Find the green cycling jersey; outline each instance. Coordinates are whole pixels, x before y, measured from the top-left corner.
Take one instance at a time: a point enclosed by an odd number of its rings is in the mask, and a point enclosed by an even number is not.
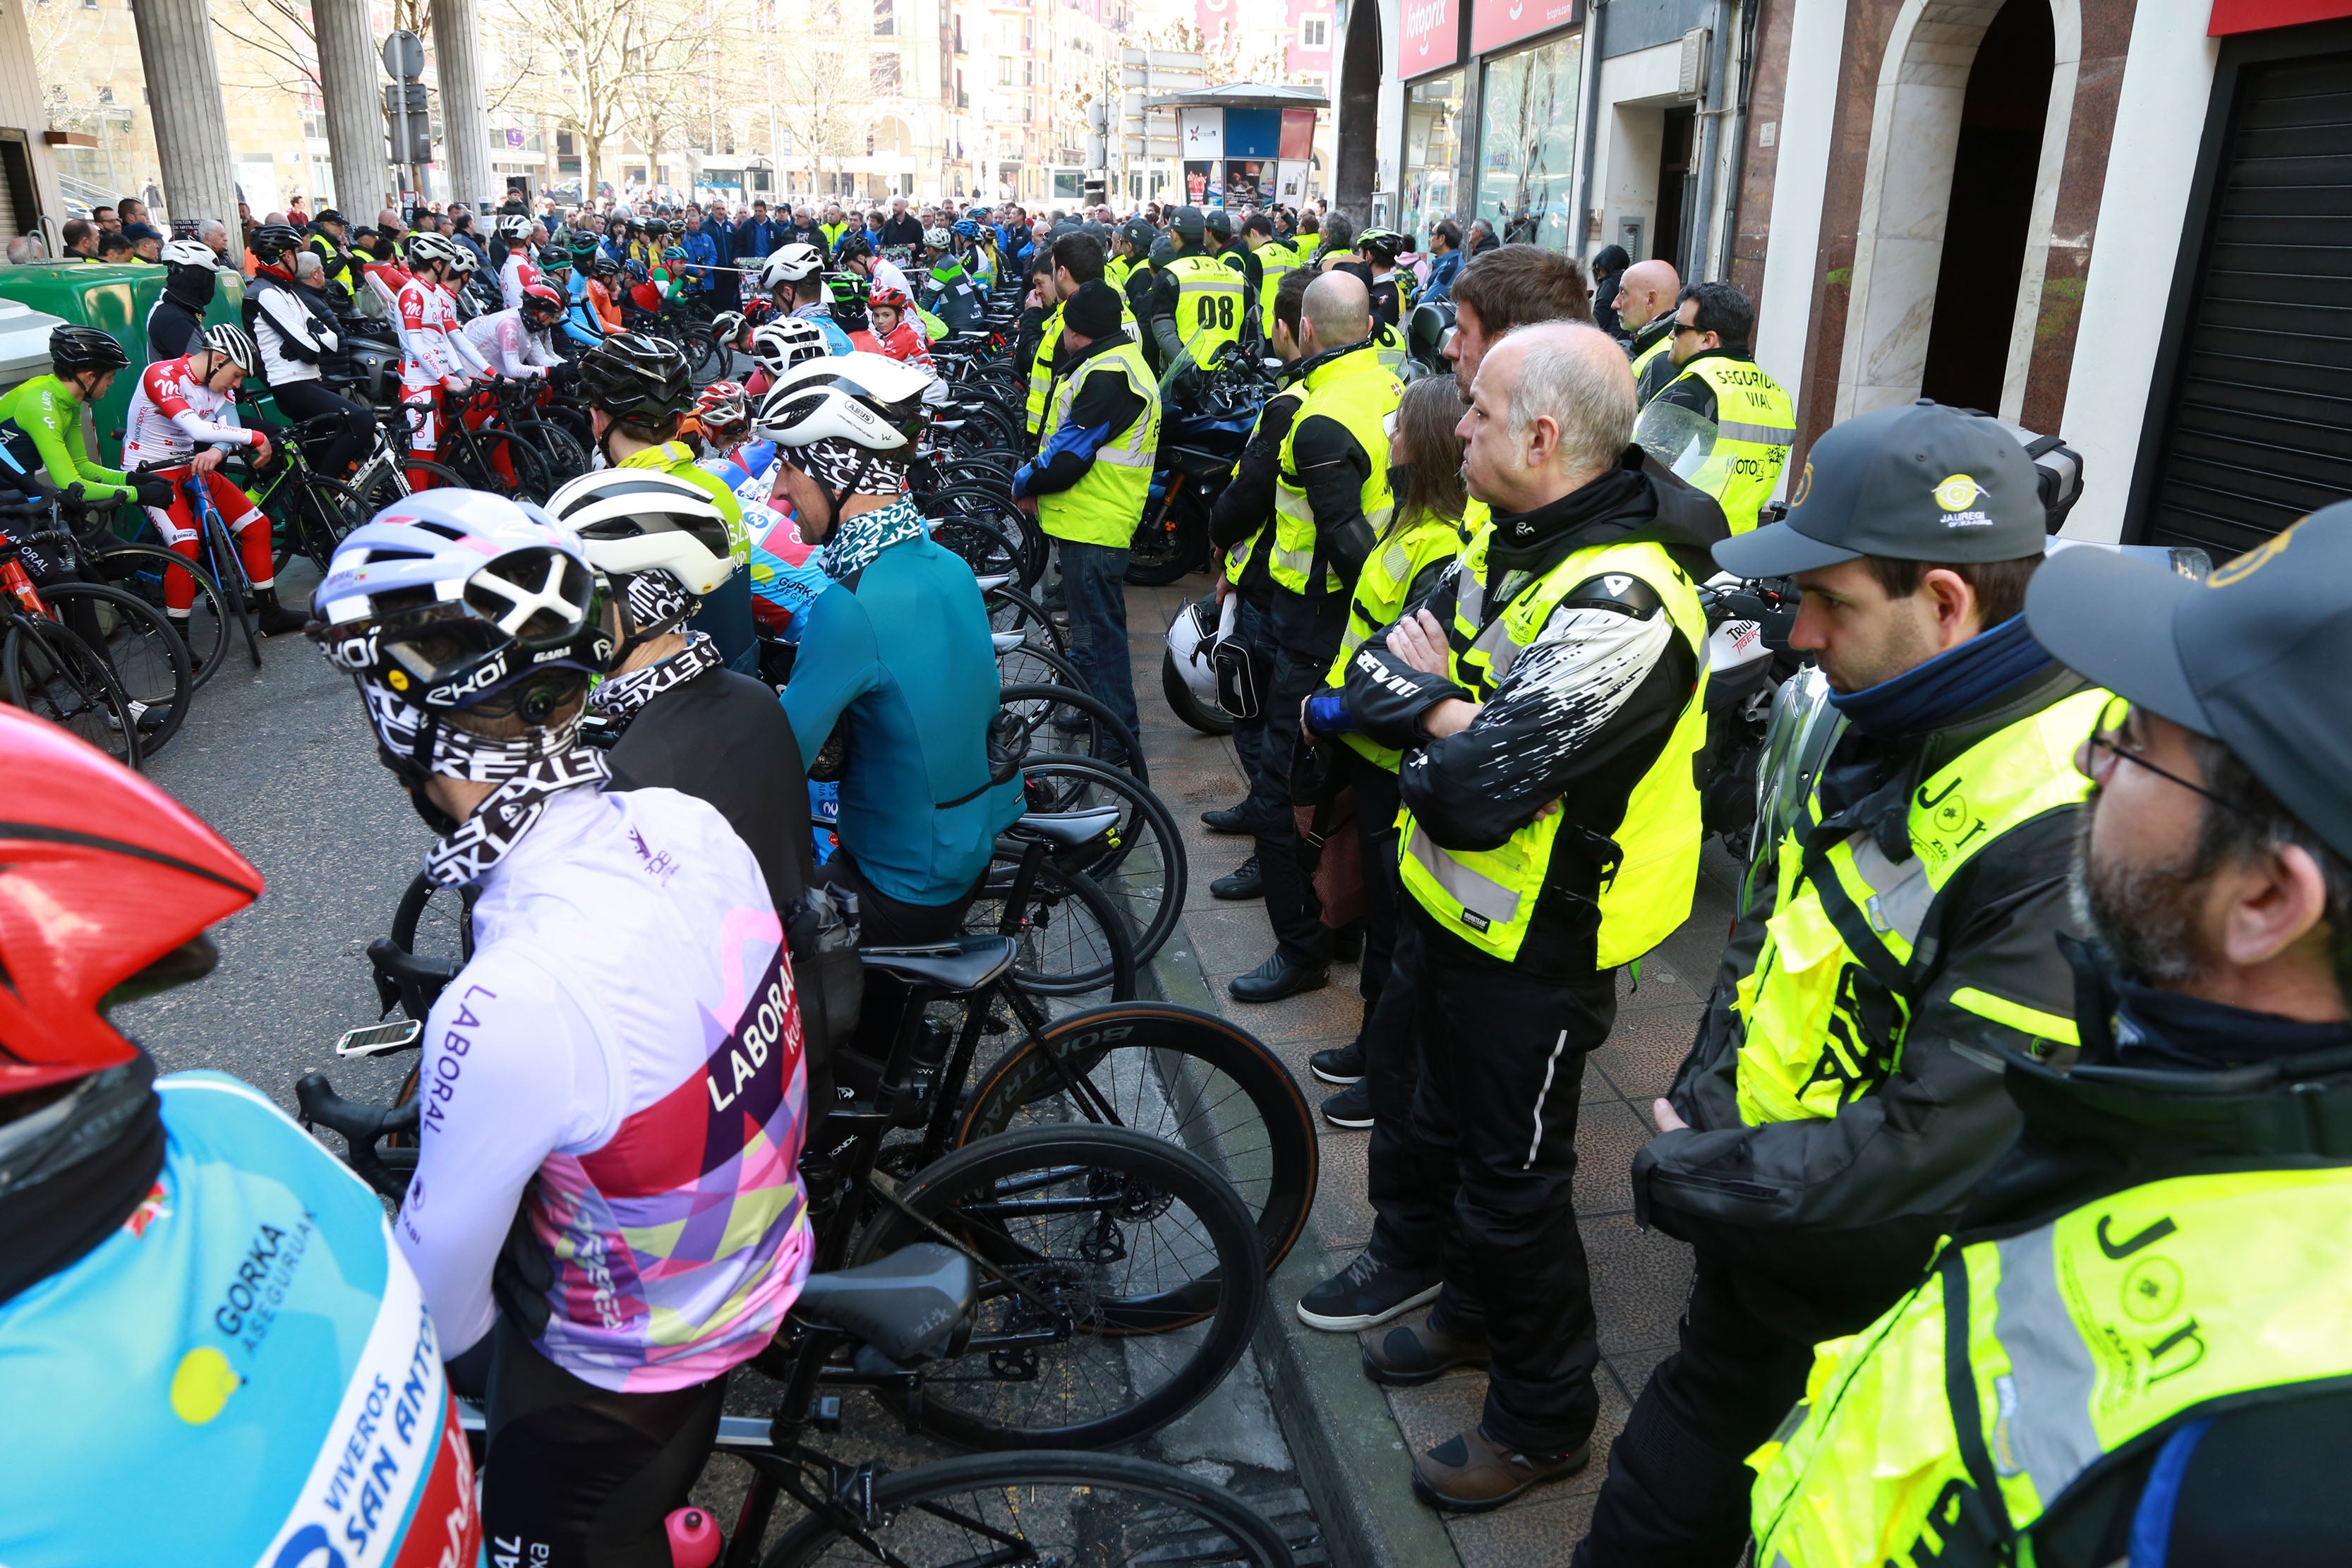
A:
[[[73,388],[53,374],[33,377],[0,398],[0,467],[12,471],[2,478],[36,477],[37,469],[58,489],[79,482],[91,498],[131,498],[134,492],[124,473],[98,465],[88,456],[82,434],[81,404]]]

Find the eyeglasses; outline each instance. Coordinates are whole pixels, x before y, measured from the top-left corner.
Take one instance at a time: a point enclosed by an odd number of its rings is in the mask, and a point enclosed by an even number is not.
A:
[[[2242,805],[2154,763],[2145,757],[2146,741],[2130,738],[2135,710],[2127,699],[2112,695],[2103,707],[2087,742],[2090,766],[2082,771],[2096,782],[2110,767],[2097,761],[2101,752],[2130,762],[2158,776],[2227,809],[2244,815],[2245,809]]]

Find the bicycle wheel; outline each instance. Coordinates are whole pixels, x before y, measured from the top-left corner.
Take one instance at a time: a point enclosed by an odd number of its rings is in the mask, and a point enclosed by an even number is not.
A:
[[[299,554],[313,563],[323,576],[338,542],[365,518],[357,515],[359,502],[349,484],[314,472],[299,490],[287,485],[283,515],[273,515],[272,555],[275,569],[281,575],[289,561]]]
[[[953,516],[936,520],[930,533],[935,542],[965,562],[975,576],[1006,575],[1019,579],[1022,566],[1021,544],[984,521],[968,517]]]
[[[88,641],[94,629],[99,647],[138,725],[142,756],[152,756],[170,742],[186,718],[194,684],[190,651],[165,615],[134,595],[108,584],[64,581],[41,591],[63,624]]]
[[[1058,686],[1079,691],[1087,690],[1084,678],[1066,657],[1051,648],[1025,641],[995,655],[1001,686]]]
[[[415,876],[397,903],[388,934],[394,942],[415,957],[470,960],[475,950],[469,915],[479,890],[475,887],[455,889],[440,887],[420,871]]]
[[[128,701],[95,651],[67,628],[39,617],[18,614],[0,651],[0,679],[12,704],[56,723],[135,771],[140,767],[142,754],[136,725],[129,714]]]
[[[558,485],[589,470],[590,460],[587,450],[562,426],[551,420],[531,420],[520,423],[516,428],[544,454],[552,477]]]
[[[959,1446],[993,1449],[1108,1446],[1134,1439],[1172,1421],[1213,1391],[1245,1351],[1265,1298],[1256,1226],[1235,1191],[1205,1163],[1163,1141],[1123,1128],[1043,1128],[1003,1135],[962,1148],[916,1172],[855,1242],[853,1263],[865,1263],[944,1231],[984,1262],[973,1336],[961,1353],[924,1368],[914,1389],[877,1391],[912,1425]]]
[[[999,693],[1001,708],[1014,711],[1028,724],[1033,754],[1080,754],[1123,768],[1143,783],[1149,784],[1149,771],[1134,735],[1100,700],[1081,690],[1057,685],[1020,685],[1003,687]]]
[[[881,1563],[923,1568],[996,1563],[1181,1568],[1287,1568],[1296,1562],[1279,1530],[1229,1491],[1171,1468],[1128,1456],[1078,1452],[967,1455],[880,1475],[874,1481],[869,1509],[851,1539],[828,1520],[810,1519],[794,1527],[763,1560],[762,1568],[797,1568]]]
[[[1302,1232],[1319,1181],[1319,1145],[1309,1104],[1285,1064],[1247,1031],[1217,1016],[1168,1004],[1141,1001],[1086,1009],[1024,1037],[980,1075],[954,1135],[959,1147],[1012,1131],[1045,1125],[1105,1121],[1150,1134],[1195,1152],[1225,1177],[1255,1215],[1268,1272],[1282,1263]]]
[[[1010,979],[1026,991],[1044,996],[1077,996],[1101,993],[1100,1000],[1119,1001],[1134,997],[1136,965],[1132,931],[1128,919],[1104,890],[1082,872],[1059,867],[1050,856],[1040,864],[1014,929],[1004,933],[1017,938],[1017,951]],[[977,935],[1000,931],[1023,856],[1019,848],[1000,847],[965,917],[964,931]]]
[[[1021,631],[1031,642],[1041,642],[1056,654],[1067,654],[1067,635],[1032,597],[1008,583],[990,591],[985,597],[992,631]]]
[[[1120,816],[1103,839],[1082,849],[1069,860],[1120,905],[1132,929],[1135,962],[1139,965],[1149,963],[1173,931],[1185,905],[1189,867],[1179,828],[1162,801],[1128,773],[1085,758],[1055,758],[1024,765],[1027,810],[1067,814],[1111,805]]]
[[[163,546],[142,542],[126,542],[103,545],[102,552],[86,553],[82,561],[83,573],[139,597],[143,602],[168,614],[167,582],[175,574],[192,584],[193,600],[186,617],[171,617],[191,656],[194,685],[201,688],[222,665],[233,633],[218,583],[207,569]]]

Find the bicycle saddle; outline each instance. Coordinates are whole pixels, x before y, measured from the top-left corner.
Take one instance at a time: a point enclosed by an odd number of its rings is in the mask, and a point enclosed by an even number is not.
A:
[[[976,1300],[976,1272],[970,1258],[940,1244],[917,1243],[860,1268],[810,1275],[792,1310],[806,1323],[847,1332],[901,1365],[932,1358],[950,1351],[968,1322]]]
[[[1074,848],[1101,836],[1115,825],[1120,813],[1118,807],[1107,805],[1081,811],[1058,813],[1026,813],[1017,820],[1020,827],[1035,833],[1062,847]]]
[[[976,578],[976,584],[984,595],[1001,587],[1013,580],[1011,574],[983,575]]]
[[[1002,654],[1022,646],[1025,639],[1024,634],[1017,631],[992,632],[992,640],[995,653]]]
[[[866,969],[952,994],[971,994],[993,981],[1013,964],[1015,949],[1013,938],[992,934],[966,934],[940,943],[898,947],[862,947],[857,951]]]

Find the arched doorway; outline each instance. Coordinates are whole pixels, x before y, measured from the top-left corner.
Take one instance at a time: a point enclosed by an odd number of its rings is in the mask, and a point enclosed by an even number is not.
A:
[[[2048,0],[2007,0],[1987,28],[1970,69],[1961,112],[1931,325],[1923,370],[1921,395],[1953,405],[1996,412],[2000,406],[2051,90],[2055,39]]]
[[[1349,5],[1336,105],[1337,170],[1331,198],[1335,206],[1347,209],[1360,220],[1369,215],[1378,166],[1378,102],[1383,70],[1380,6],[1371,0],[1357,0]]]

